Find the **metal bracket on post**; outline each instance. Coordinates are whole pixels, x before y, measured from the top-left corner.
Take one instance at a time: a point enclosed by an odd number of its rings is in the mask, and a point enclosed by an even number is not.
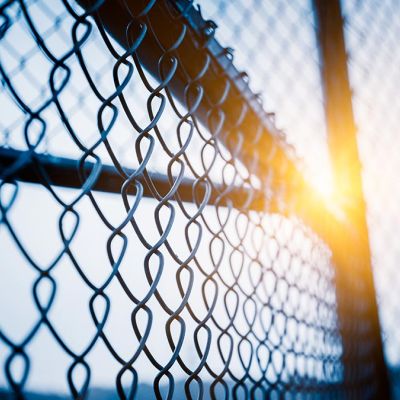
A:
[[[341,205],[346,214],[346,218],[355,231],[356,235],[349,235],[350,239],[348,243],[338,240],[337,249],[333,249],[333,257],[337,270],[338,310],[342,328],[344,374],[345,382],[351,393],[358,392],[354,385],[354,376],[358,376],[361,362],[365,361],[365,349],[355,349],[354,347],[363,346],[363,342],[359,343],[352,335],[356,314],[361,306],[366,308],[362,315],[367,319],[370,344],[369,361],[373,363],[373,374],[376,381],[378,396],[382,399],[390,399],[390,393],[387,369],[384,358],[376,296],[373,279],[366,215],[366,207],[362,189],[361,166],[359,158],[355,125],[352,106],[352,96],[349,81],[340,0],[313,0],[320,57],[322,82],[324,92],[325,108],[329,148],[332,162],[335,185],[338,198],[344,200]],[[350,281],[357,278],[362,287],[362,298],[357,297],[351,290]],[[353,304],[358,302],[363,304]]]

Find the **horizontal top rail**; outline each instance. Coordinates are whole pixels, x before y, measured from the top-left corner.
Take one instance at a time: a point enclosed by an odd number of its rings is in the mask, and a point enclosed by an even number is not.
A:
[[[214,112],[224,114],[223,133],[217,136],[217,140],[240,159],[245,166],[253,166],[256,158],[256,172],[263,184],[261,190],[272,192],[258,194],[251,208],[290,215],[295,214],[309,224],[329,245],[332,227],[345,225],[345,230],[352,231],[351,227],[346,224],[343,214],[336,206],[328,205],[324,198],[308,183],[299,169],[292,147],[285,142],[285,135],[275,126],[272,115],[264,110],[258,95],[253,93],[248,84],[247,74],[239,72],[234,65],[232,57],[232,49],[222,47],[214,36],[216,27],[213,22],[204,20],[199,9],[193,7],[193,2],[185,0],[174,0],[151,2],[143,1],[125,1],[124,5],[107,0],[98,4],[91,0],[78,0],[86,10],[128,53],[124,56],[132,55],[165,89],[170,91],[181,103],[188,105],[189,113],[207,126],[213,126],[212,116]],[[166,79],[164,69],[171,68],[176,54],[179,61],[173,74]],[[240,152],[236,152],[237,140],[234,131],[240,131],[245,139],[240,145]],[[194,106],[194,94],[190,95],[190,89],[200,94],[200,103]],[[149,21],[152,29],[147,28],[144,35],[140,36],[140,32]],[[185,35],[186,25],[193,31],[194,35]],[[131,37],[142,37],[139,42],[132,44]],[[184,28],[175,22],[184,20]]]
[[[193,7],[193,2],[185,0],[174,0],[147,2],[143,0],[120,2],[105,1],[79,0],[79,4],[87,11],[82,19],[92,16],[128,52],[123,57],[132,56],[168,91],[189,109],[189,114],[211,129],[215,126],[214,115],[223,115],[223,127],[216,128],[216,141],[224,146],[261,180],[261,188],[249,198],[245,184],[240,187],[230,187],[226,196],[226,186],[214,184],[208,203],[239,208],[246,207],[253,210],[299,217],[317,233],[328,245],[332,245],[331,231],[338,231],[339,227],[355,234],[339,209],[333,207],[307,182],[299,169],[292,147],[286,143],[284,133],[275,126],[273,115],[265,111],[258,95],[251,91],[246,74],[237,70],[233,63],[232,50],[221,46],[214,36],[216,25],[211,21],[204,20],[199,9]],[[7,179],[11,169],[15,169],[14,178],[30,182],[36,182],[40,179],[33,170],[33,165],[40,163],[54,185],[79,188],[84,180],[79,175],[77,162],[71,159],[2,148],[0,152],[0,164],[3,168],[2,179]],[[121,191],[123,180],[114,165],[103,165],[92,189],[117,193]],[[184,201],[193,202],[203,198],[205,186],[195,185],[193,179],[183,178],[175,195]],[[149,172],[158,192],[167,195],[173,183],[167,176]],[[142,177],[145,196],[155,196]],[[169,77],[164,76],[175,62],[174,57],[179,59]],[[88,174],[94,166],[86,160],[84,169]],[[195,35],[185,35],[186,29],[191,29]],[[239,143],[237,131],[245,139]],[[139,41],[131,43],[133,37],[140,37]],[[150,20],[151,29],[144,28]],[[180,20],[185,22],[180,25],[175,22]],[[20,164],[21,169],[14,168]]]

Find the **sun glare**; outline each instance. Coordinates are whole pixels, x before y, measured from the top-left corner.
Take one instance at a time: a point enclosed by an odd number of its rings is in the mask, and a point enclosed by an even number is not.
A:
[[[331,173],[324,170],[321,170],[318,174],[314,174],[314,175],[310,181],[311,185],[319,195],[325,204],[328,210],[333,214],[339,219],[344,221],[347,217],[344,209],[345,203],[345,199],[334,183],[334,180]]]
[[[326,172],[322,171],[318,172],[320,173],[314,174],[314,175],[311,180],[311,184],[320,195],[327,201],[331,202],[333,201],[334,193],[334,189],[333,180],[331,176],[331,175]]]

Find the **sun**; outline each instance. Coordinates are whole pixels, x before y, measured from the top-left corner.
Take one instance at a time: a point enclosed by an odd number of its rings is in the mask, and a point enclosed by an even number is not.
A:
[[[324,170],[321,170],[313,174],[311,178],[311,184],[318,193],[325,201],[330,202],[334,202],[334,188],[333,179],[331,174]]]

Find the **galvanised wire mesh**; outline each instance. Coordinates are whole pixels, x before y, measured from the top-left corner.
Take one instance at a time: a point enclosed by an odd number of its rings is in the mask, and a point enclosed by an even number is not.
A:
[[[398,97],[398,89],[400,85],[400,53],[398,42],[400,35],[400,4],[396,1],[367,1],[361,2],[346,0],[343,4],[346,32],[346,41],[349,57],[349,69],[353,93],[353,101],[355,116],[359,131],[358,140],[364,170],[363,181],[368,209],[368,219],[375,276],[386,358],[391,371],[393,387],[395,398],[400,398],[400,344],[398,330],[400,315],[400,308],[397,295],[400,282],[398,274],[398,257],[400,249],[397,238],[399,215],[400,193],[397,174],[400,164],[397,148],[399,143],[400,101]]]
[[[258,41],[247,39],[243,23],[233,23],[228,17],[229,3],[203,2],[203,11],[222,23],[217,35],[235,45],[238,56],[233,59],[229,47],[216,57],[209,48],[215,25],[205,20],[201,34],[193,30],[188,14],[192,2],[153,1],[113,3],[120,12],[117,25],[108,24],[103,2],[4,1],[0,7],[2,98],[1,143],[1,278],[0,385],[4,395],[53,397],[126,398],[335,398],[345,395],[343,353],[338,316],[334,268],[329,248],[297,218],[288,218],[290,207],[281,196],[291,182],[273,184],[276,167],[264,172],[259,166],[260,160],[270,160],[278,147],[292,152],[280,130],[271,130],[272,146],[264,147],[262,122],[273,128],[273,117],[258,108],[256,122],[250,130],[243,123],[260,101],[239,91],[233,108],[229,91],[236,85],[247,88],[244,73],[234,78],[217,66],[219,60],[248,68],[257,90],[273,85],[264,98],[275,96],[273,107],[284,109],[285,92],[293,88],[288,111],[281,114],[290,138],[297,132],[324,131],[321,108],[310,7],[298,4],[275,7],[235,5],[237,14],[244,10],[255,19],[263,15],[277,26],[257,29]],[[374,398],[374,382],[368,346],[368,321],[362,320],[363,304],[358,301],[354,320],[343,323],[354,330],[353,384],[361,398]],[[258,49],[271,32],[277,32],[277,40],[265,41],[268,67],[250,62],[248,49]],[[287,66],[280,68],[281,51],[298,38]],[[184,62],[187,43],[194,49],[195,70]],[[297,103],[307,93],[302,109],[310,119],[302,125]],[[294,77],[300,64],[304,66],[304,82]],[[353,296],[362,284],[355,279]],[[154,43],[161,55],[154,56]],[[163,17],[170,22],[166,31]],[[268,46],[279,45],[274,53]]]

